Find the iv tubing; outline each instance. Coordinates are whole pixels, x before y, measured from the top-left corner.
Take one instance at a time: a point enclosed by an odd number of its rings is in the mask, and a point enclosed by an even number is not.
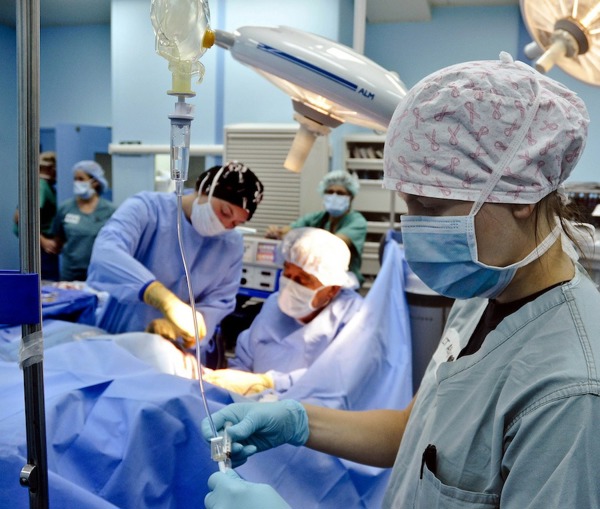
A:
[[[203,403],[213,436],[218,438],[218,434],[209,410],[203,383],[203,378],[200,351],[200,342],[195,305],[195,301],[192,289],[188,266],[183,245],[181,219],[183,214],[182,207],[183,181],[177,180],[176,183],[177,205],[177,229],[179,246],[185,272],[189,295],[190,305],[192,309],[196,346],[196,358],[198,367],[199,379],[199,384]]]

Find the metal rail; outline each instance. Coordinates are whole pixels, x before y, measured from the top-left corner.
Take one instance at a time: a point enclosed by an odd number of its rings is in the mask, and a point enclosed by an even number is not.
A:
[[[18,0],[17,5],[17,46],[18,124],[19,212],[19,241],[21,274],[40,274],[40,244],[39,189],[39,45],[40,19],[39,0]],[[27,448],[27,462],[20,474],[20,483],[29,489],[30,508],[47,509],[49,504],[43,371],[43,353],[38,355],[21,355],[21,365],[23,370]],[[41,303],[38,299],[38,323],[22,325],[22,351],[26,352],[42,338],[41,321]]]

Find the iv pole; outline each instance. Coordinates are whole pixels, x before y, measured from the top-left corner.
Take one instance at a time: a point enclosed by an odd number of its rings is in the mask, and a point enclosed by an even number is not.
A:
[[[18,143],[19,193],[19,241],[21,274],[38,274],[38,288],[40,271],[39,206],[38,156],[39,148],[39,27],[40,15],[39,0],[18,0],[17,5],[17,27]],[[20,483],[29,489],[30,509],[47,509],[49,504],[43,371],[43,347],[41,321],[41,304],[38,299],[38,323],[22,324],[21,365],[23,370],[27,448],[27,463],[20,472]]]

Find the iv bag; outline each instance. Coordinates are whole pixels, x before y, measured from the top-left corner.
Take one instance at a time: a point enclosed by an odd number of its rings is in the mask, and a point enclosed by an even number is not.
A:
[[[209,26],[210,14],[208,0],[152,0],[151,7],[151,19],[155,34],[155,48],[157,53],[169,61],[169,69],[173,74],[174,93],[181,92],[190,94],[189,84],[192,75],[197,75],[200,83],[204,73],[204,67],[198,60],[212,44],[208,39],[207,34],[213,36]]]

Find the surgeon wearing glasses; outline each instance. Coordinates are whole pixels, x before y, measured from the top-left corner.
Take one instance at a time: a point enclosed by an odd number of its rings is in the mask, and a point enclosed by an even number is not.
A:
[[[248,329],[240,333],[237,339],[234,357],[229,360],[228,369],[205,371],[204,380],[232,391],[247,395],[270,390],[279,394],[284,393],[302,377],[307,370],[330,345],[362,306],[363,298],[353,289],[357,287],[356,277],[348,270],[350,255],[348,247],[340,238],[322,229],[309,227],[293,229],[283,239],[281,250],[284,262],[278,291],[269,297]]]

